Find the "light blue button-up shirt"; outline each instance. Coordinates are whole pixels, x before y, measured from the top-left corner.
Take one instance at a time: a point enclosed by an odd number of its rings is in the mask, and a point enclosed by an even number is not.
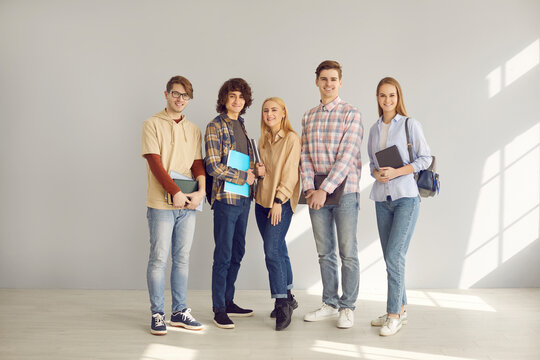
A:
[[[405,126],[406,117],[398,114],[392,120],[389,127],[386,147],[396,145],[398,149],[404,165],[411,164],[415,173],[428,168],[432,161],[430,149],[425,139],[421,125],[416,119],[409,118],[408,124],[414,162],[410,162],[407,144]],[[418,188],[413,174],[409,174],[392,179],[386,184],[375,181],[370,194],[370,199],[377,201],[385,201],[389,194],[393,200],[405,197],[415,197],[419,196]],[[376,158],[375,153],[381,150],[380,145],[380,133],[382,121],[382,115],[370,129],[368,144],[368,151],[370,162],[370,171],[373,177],[373,170],[380,168]]]

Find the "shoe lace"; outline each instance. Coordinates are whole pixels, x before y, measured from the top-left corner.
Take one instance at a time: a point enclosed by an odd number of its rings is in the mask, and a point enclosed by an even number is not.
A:
[[[384,326],[385,326],[391,329],[395,327],[396,327],[397,324],[399,320],[399,318],[395,318],[388,316],[387,317],[385,321]]]
[[[157,326],[161,326],[165,325],[164,320],[164,316],[158,313],[153,315],[155,321],[155,325]]]
[[[192,309],[188,308],[186,310],[181,313],[183,318],[183,319],[187,319],[191,321],[195,321],[194,317],[191,314],[191,310]]]

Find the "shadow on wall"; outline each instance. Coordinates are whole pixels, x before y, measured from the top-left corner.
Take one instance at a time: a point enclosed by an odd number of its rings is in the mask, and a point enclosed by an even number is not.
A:
[[[526,286],[528,277],[532,273],[538,273],[540,265],[526,254],[538,248],[539,229],[540,179],[540,124],[537,118],[535,123],[529,129],[523,129],[509,141],[486,158],[483,166],[481,182],[466,253],[459,284],[460,288],[493,286],[494,277],[498,279],[497,286]],[[487,75],[489,101],[496,102],[500,96],[504,96],[504,90],[540,64],[540,40],[537,39],[513,57]],[[512,267],[513,277],[504,277]],[[536,272],[531,272],[531,268],[536,268]]]

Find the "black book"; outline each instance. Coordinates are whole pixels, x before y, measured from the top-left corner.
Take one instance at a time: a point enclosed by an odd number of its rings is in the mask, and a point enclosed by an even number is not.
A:
[[[379,166],[380,167],[391,167],[396,169],[403,167],[403,162],[399,152],[396,145],[391,146],[380,151],[375,153]]]

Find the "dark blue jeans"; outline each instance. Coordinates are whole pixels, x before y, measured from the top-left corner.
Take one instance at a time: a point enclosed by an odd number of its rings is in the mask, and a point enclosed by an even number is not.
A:
[[[234,286],[245,250],[245,237],[250,208],[250,198],[242,198],[238,206],[226,204],[225,202],[215,201],[213,205],[214,234],[215,248],[213,257],[212,278],[212,294],[213,308],[214,312],[226,311],[226,301],[232,301],[234,297],[235,288]]]
[[[290,225],[293,213],[290,204],[290,200],[282,205],[281,222],[275,226],[272,225],[268,215],[270,208],[265,208],[256,203],[255,212],[258,227],[263,239],[266,265],[269,275],[270,289],[272,298],[287,298],[287,290],[292,288],[292,271],[285,238],[287,232]]]

